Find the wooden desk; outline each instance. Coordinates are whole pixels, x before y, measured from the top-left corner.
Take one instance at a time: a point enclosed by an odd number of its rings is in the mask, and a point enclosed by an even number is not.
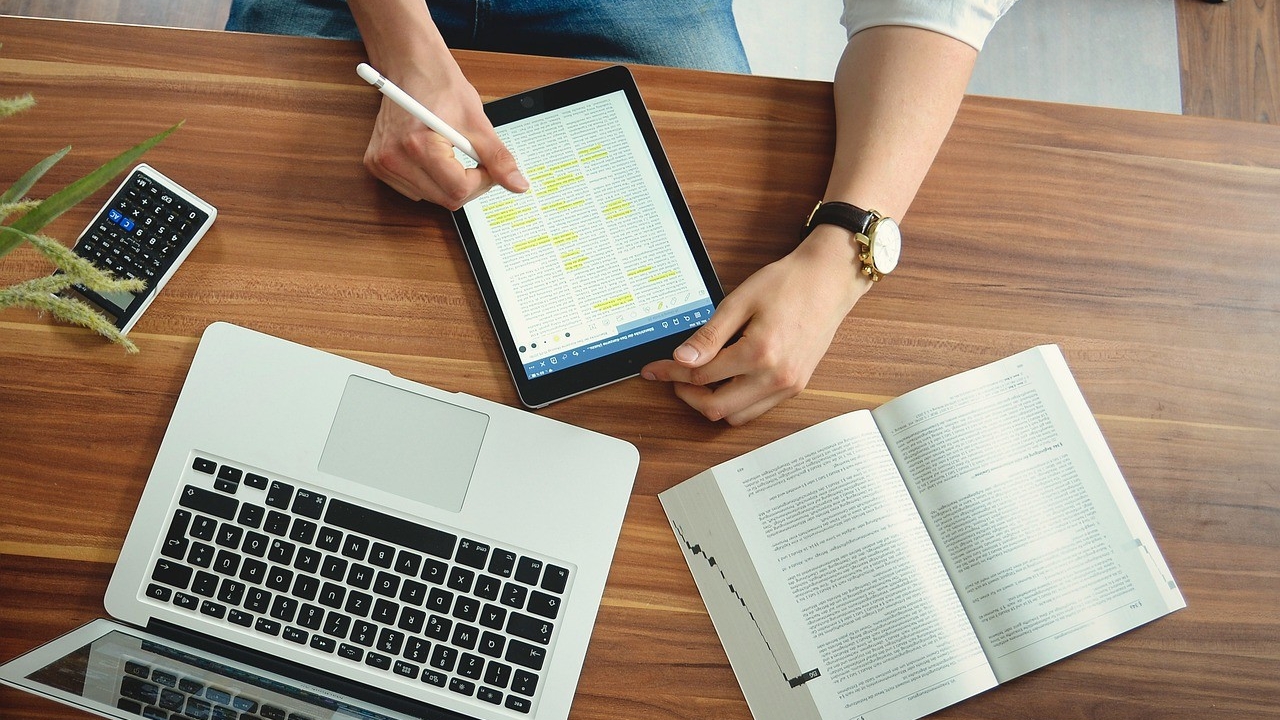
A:
[[[905,265],[857,306],[805,393],[743,429],[705,423],[661,386],[632,380],[552,406],[544,414],[625,438],[641,448],[641,467],[576,701],[574,718],[748,718],[748,711],[655,496],[706,467],[842,411],[873,406],[919,385],[1043,342],[1060,343],[1190,604],[1187,609],[940,713],[939,717],[1132,718],[1280,717],[1280,162],[1280,127],[970,97],[905,223]],[[0,97],[33,91],[39,106],[0,124],[2,184],[65,143],[75,147],[43,187],[57,187],[131,144],[183,118],[187,124],[145,158],[218,206],[218,222],[132,333],[142,352],[133,357],[89,334],[15,309],[0,314],[0,654],[8,658],[102,613],[104,587],[200,333],[213,320],[227,320],[371,363],[418,381],[515,405],[516,399],[447,213],[405,200],[367,175],[360,162],[379,97],[353,73],[362,48],[337,42],[0,18]],[[730,288],[793,245],[798,227],[823,187],[832,135],[829,84],[637,67],[638,80],[723,281]],[[486,97],[499,96],[593,68],[594,63],[458,53],[464,69]],[[63,717],[64,709],[15,691],[0,689],[0,717]],[[46,272],[48,266],[26,251],[0,259],[0,284]],[[50,232],[69,242],[97,208],[98,198],[66,214]]]

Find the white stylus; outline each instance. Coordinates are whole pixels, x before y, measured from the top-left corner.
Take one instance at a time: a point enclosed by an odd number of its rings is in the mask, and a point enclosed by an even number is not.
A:
[[[468,140],[457,131],[366,63],[360,63],[357,67],[358,75],[431,129],[445,138],[454,146],[479,163],[481,162],[474,148]]]

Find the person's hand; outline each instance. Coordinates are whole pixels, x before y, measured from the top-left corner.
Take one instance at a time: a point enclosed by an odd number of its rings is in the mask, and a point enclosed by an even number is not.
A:
[[[862,273],[849,232],[834,226],[821,225],[791,254],[759,270],[724,298],[710,320],[674,351],[672,360],[660,360],[643,367],[641,375],[647,379],[673,382],[676,395],[709,419],[740,426],[803,390],[847,313],[872,284]]]
[[[524,192],[529,186],[511,153],[498,137],[484,113],[478,92],[457,71],[442,77],[419,76],[395,81],[403,89],[471,141],[481,161],[480,167],[466,168],[456,158],[452,144],[384,96],[364,158],[364,165],[373,175],[410,199],[428,201],[455,210],[486,191],[496,183],[514,192]]]

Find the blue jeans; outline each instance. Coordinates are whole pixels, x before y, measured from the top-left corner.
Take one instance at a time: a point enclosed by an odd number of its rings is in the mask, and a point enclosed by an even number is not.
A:
[[[431,0],[429,5],[432,18],[451,48],[555,56],[748,73],[749,67],[732,11],[732,0]],[[359,40],[360,35],[345,0],[233,0],[227,30]]]

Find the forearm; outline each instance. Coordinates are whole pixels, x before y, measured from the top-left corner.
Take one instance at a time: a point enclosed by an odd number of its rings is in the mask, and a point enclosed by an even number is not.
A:
[[[951,37],[923,29],[898,26],[880,26],[862,31],[852,36],[837,68],[834,91],[837,127],[837,140],[831,176],[823,199],[844,201],[900,219],[909,207],[951,125],[972,72],[978,52],[972,47]]]
[[[360,31],[371,65],[403,86],[433,76],[438,76],[441,68],[452,68],[456,73],[456,66],[423,0],[349,0],[349,5]]]

